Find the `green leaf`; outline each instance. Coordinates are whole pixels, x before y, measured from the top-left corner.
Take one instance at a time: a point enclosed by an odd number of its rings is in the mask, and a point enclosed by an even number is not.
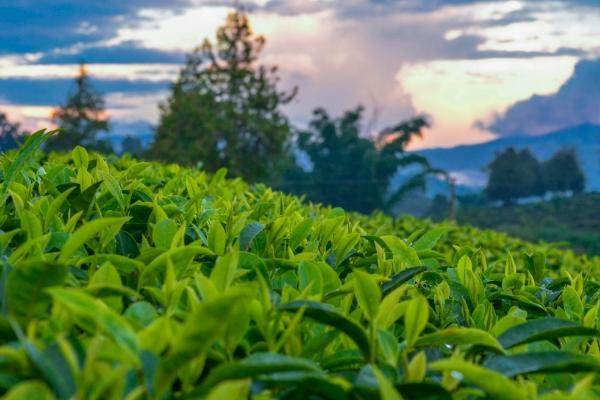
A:
[[[382,297],[386,297],[390,293],[402,284],[408,282],[412,278],[417,275],[426,270],[426,267],[420,266],[408,268],[395,275],[388,281],[384,282],[381,286]]]
[[[66,265],[32,260],[16,266],[12,268],[9,274],[6,286],[6,293],[9,309],[19,322],[26,323],[33,318],[43,317],[47,311],[51,301],[50,297],[44,292],[44,289],[54,286],[62,285],[67,276],[67,269]]]
[[[399,394],[394,386],[382,372],[373,364],[371,367],[378,384],[381,397],[382,400],[402,400],[402,396]]]
[[[142,271],[139,278],[138,287],[140,288],[147,285],[153,285],[155,280],[166,270],[167,260],[169,258],[177,268],[180,264],[184,267],[187,267],[194,257],[200,255],[212,255],[212,252],[206,248],[194,245],[190,245],[185,247],[179,247],[170,249],[162,253],[152,260]],[[183,271],[176,270],[178,273]]]
[[[583,316],[584,306],[579,296],[573,287],[568,286],[563,289],[562,295],[562,300],[564,309],[567,314],[571,320],[581,321]]]
[[[53,400],[54,396],[47,386],[41,381],[29,380],[31,381],[25,381],[18,384],[11,388],[8,393],[5,394],[3,398],[6,400],[22,400],[26,399],[47,400]]]
[[[35,214],[28,210],[23,210],[21,214],[21,227],[28,235],[28,239],[31,240],[35,239],[39,237],[43,234],[41,222]]]
[[[226,246],[226,241],[227,237],[224,229],[220,222],[214,221],[211,225],[208,234],[208,246],[212,251],[218,255],[222,255],[225,254]]]
[[[338,243],[336,249],[336,265],[340,265],[346,258],[347,256],[360,240],[360,235],[357,233],[350,233],[342,238]]]
[[[40,148],[42,144],[48,140],[50,135],[57,131],[47,132],[46,134],[45,130],[40,130],[29,136],[25,142],[20,148],[15,159],[11,162],[9,167],[3,177],[3,183],[0,189],[0,201],[4,203],[8,195],[8,191],[12,183],[16,178],[35,152]]]
[[[482,389],[492,397],[492,398],[502,400],[506,399],[523,400],[527,399],[524,391],[515,383],[499,373],[484,368],[459,359],[444,359],[429,364],[429,369],[443,371],[453,371],[457,372],[468,382]]]
[[[179,370],[181,368],[193,360],[205,354],[215,341],[223,335],[226,331],[228,321],[242,301],[245,301],[244,296],[239,293],[230,293],[213,300],[200,304],[197,308],[188,318],[172,342],[172,348],[168,355],[162,359],[158,367],[157,378],[158,393],[163,393],[169,386]]]
[[[313,301],[304,301],[298,300],[280,306],[278,310],[295,313],[304,307],[304,316],[329,326],[336,328],[345,334],[353,340],[365,358],[369,359],[370,355],[369,341],[363,328],[330,305]]]
[[[114,287],[118,289],[121,288],[122,284],[119,274],[115,267],[109,263],[105,263],[95,272],[90,281],[88,288],[95,288],[105,286]],[[115,296],[110,296],[102,300],[113,309],[119,313],[122,309],[122,301],[119,295]]]
[[[62,305],[71,312],[84,329],[89,329],[92,321],[96,328],[108,335],[124,350],[131,356],[131,359],[135,361],[139,355],[139,345],[136,337],[127,320],[100,301],[81,291],[76,289],[66,288],[47,289],[55,302]]]
[[[298,275],[299,287],[300,291],[304,291],[310,284],[310,295],[322,295],[324,286],[323,279],[323,275],[319,267],[314,263],[305,261],[301,261],[298,268]]]
[[[239,263],[239,251],[233,251],[223,256],[219,256],[216,261],[210,276],[210,280],[214,283],[216,288],[223,292],[228,289],[232,282]]]
[[[259,223],[255,221],[253,221],[246,225],[240,233],[240,250],[248,250],[252,243],[255,237],[265,229],[265,225]]]
[[[76,146],[71,152],[71,157],[74,163],[77,168],[86,170],[88,168],[89,162],[89,156],[87,152],[84,148],[80,146]]]
[[[239,380],[223,382],[216,385],[212,388],[206,397],[206,400],[236,399],[244,399],[248,398],[249,393],[252,381],[248,379]]]
[[[429,316],[429,308],[427,300],[422,296],[419,295],[409,301],[407,307],[404,317],[405,325],[405,333],[407,345],[411,347],[414,345],[427,323]]]
[[[489,359],[484,363],[484,367],[498,372],[506,376],[511,377],[522,374],[539,373],[568,373],[591,372],[600,372],[600,362],[597,358],[585,355],[554,351],[547,352],[536,352],[526,353],[504,356],[497,356]]]
[[[50,349],[57,350],[54,343],[50,345],[44,353],[40,352],[34,344],[26,338],[20,326],[13,320],[9,321],[19,341],[23,347],[30,361],[41,374],[59,396],[63,398],[71,398],[76,389],[74,379],[72,372],[64,369],[65,361],[63,354],[55,351],[52,355]],[[32,398],[37,398],[37,394]]]
[[[354,270],[354,281],[355,295],[359,306],[364,313],[366,318],[371,322],[376,317],[381,297],[381,292],[373,276],[360,270]]]
[[[105,173],[100,173],[100,178],[101,176],[103,182],[111,195],[115,198],[121,209],[124,209],[125,205],[125,198],[119,183],[112,175]]]
[[[59,260],[65,262],[69,260],[78,249],[86,243],[86,242],[106,229],[111,228],[121,227],[125,222],[129,220],[129,217],[122,217],[118,218],[101,218],[87,223],[82,226],[70,236],[60,253]]]
[[[413,244],[413,248],[418,251],[431,250],[439,240],[446,232],[448,228],[441,227],[439,228],[435,228],[429,231],[423,235]]]
[[[50,204],[46,213],[44,221],[44,229],[47,230],[52,220],[71,193],[75,190],[75,187],[71,187],[63,192],[55,198]]]
[[[305,239],[309,234],[312,227],[314,223],[314,218],[306,218],[295,227],[292,231],[290,235],[289,243],[289,247],[294,250],[300,245],[301,241]]]
[[[73,198],[71,200],[71,196],[69,196],[70,208],[71,213],[75,213],[79,211],[87,211],[90,207],[94,201],[95,196],[97,191],[99,187],[103,182],[99,181],[92,184],[83,191],[79,193],[76,191],[72,194]]]
[[[418,347],[426,347],[443,346],[447,344],[458,345],[475,345],[482,346],[499,353],[504,353],[504,350],[499,342],[492,335],[485,331],[476,328],[456,327],[452,327],[432,333],[421,336],[414,344]]]
[[[170,248],[174,238],[177,232],[178,227],[176,222],[171,219],[167,219],[160,220],[154,227],[152,237],[156,247],[166,249]]]
[[[207,377],[202,383],[201,390],[206,390],[221,382],[228,380],[234,380],[246,378],[255,378],[262,375],[279,372],[296,371],[307,371],[311,372],[322,373],[322,371],[317,364],[310,360],[304,358],[292,357],[280,354],[272,353],[258,353],[249,356],[241,361],[233,364],[223,364],[213,369]]]
[[[549,317],[545,317],[527,321],[528,322],[512,327],[499,336],[498,340],[505,349],[509,349],[522,344],[546,340],[551,340],[568,336],[600,336],[600,331],[592,328],[584,327],[575,322]]]

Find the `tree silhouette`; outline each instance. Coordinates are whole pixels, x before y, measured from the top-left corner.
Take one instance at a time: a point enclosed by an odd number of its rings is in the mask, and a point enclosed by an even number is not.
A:
[[[186,164],[202,163],[205,169],[213,171],[226,166],[232,174],[253,181],[271,176],[286,153],[286,144],[290,131],[288,121],[279,108],[292,100],[296,93],[295,89],[289,93],[278,90],[277,68],[258,65],[258,58],[265,44],[265,39],[253,33],[247,16],[242,10],[228,14],[225,25],[217,30],[215,45],[207,40],[190,55],[176,82],[172,85],[171,94],[166,103],[161,105],[161,115],[154,142],[149,152],[151,156],[158,159]]]
[[[512,146],[496,156],[496,158],[489,164],[488,168],[490,172],[488,184],[485,190],[486,195],[493,200],[500,200],[506,205],[513,204],[516,199],[529,196],[536,196],[543,195],[545,191],[543,184],[541,168],[540,164],[527,149],[522,150],[518,153]]]
[[[580,166],[574,148],[563,148],[555,153],[551,158],[543,163],[543,172],[546,189],[551,192],[565,192],[570,191],[574,193],[581,193],[585,188],[585,176]]]
[[[107,142],[97,140],[97,133],[108,130],[108,120],[105,114],[104,101],[100,93],[94,89],[84,64],[80,64],[79,73],[75,79],[75,87],[69,95],[65,104],[59,108],[55,110],[52,117],[54,121],[62,130],[47,142],[47,149],[61,151],[71,149],[77,145],[81,145],[106,151],[111,149]]]

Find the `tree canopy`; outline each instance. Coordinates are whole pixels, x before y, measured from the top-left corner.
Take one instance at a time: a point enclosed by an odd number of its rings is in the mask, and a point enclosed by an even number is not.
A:
[[[570,148],[563,148],[557,152],[548,160],[543,163],[544,181],[546,190],[552,192],[563,192],[570,191],[574,193],[581,193],[585,188],[585,176],[580,166],[574,149]]]
[[[149,152],[152,157],[162,160],[187,164],[201,163],[206,170],[213,171],[225,166],[235,176],[240,176],[250,181],[264,179],[272,175],[277,166],[286,155],[286,145],[290,132],[288,120],[281,110],[281,106],[290,102],[296,94],[296,89],[289,92],[280,91],[277,86],[279,80],[276,67],[267,67],[258,64],[258,58],[265,44],[265,37],[254,35],[247,15],[240,10],[228,15],[225,25],[218,29],[215,44],[206,39],[201,46],[188,55],[186,64],[180,72],[178,79],[172,84],[170,98],[160,107],[161,115],[153,145]]]
[[[571,148],[564,148],[556,152],[550,159],[541,163],[532,155],[528,149],[517,151],[513,148],[509,148],[496,156],[495,160],[488,167],[490,173],[488,183],[485,192],[489,199],[501,201],[505,204],[511,204],[517,199],[530,196],[542,196],[548,192],[560,193],[570,191],[574,193],[582,192],[585,187],[585,177],[578,162],[575,150]]]
[[[361,136],[361,123],[363,107],[345,112],[340,118],[333,118],[322,108],[315,110],[308,129],[297,133],[296,144],[298,152],[307,156],[310,164],[308,172],[300,168],[292,168],[286,175],[285,188],[306,195],[309,200],[343,207],[347,209],[368,213],[376,209],[387,210],[394,204],[407,189],[425,185],[425,175],[431,171],[426,159],[415,154],[405,154],[405,147],[413,137],[420,136],[427,123],[424,118],[418,117],[398,124],[381,132],[375,140]],[[389,189],[390,179],[399,168],[412,164],[418,164],[422,171],[411,177],[405,185],[390,194]]]
[[[541,166],[535,157],[533,157],[528,149],[518,151],[511,147],[497,155],[488,167],[489,171],[489,179],[488,184],[485,190],[487,196],[493,200],[500,200],[506,205],[512,204],[516,199],[524,197],[540,195],[544,194]]]

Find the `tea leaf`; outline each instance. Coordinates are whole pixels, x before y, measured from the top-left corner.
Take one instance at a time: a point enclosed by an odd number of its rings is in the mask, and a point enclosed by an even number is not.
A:
[[[290,312],[296,312],[304,307],[304,316],[324,324],[340,330],[353,340],[367,360],[370,355],[369,341],[365,332],[358,324],[344,316],[331,305],[312,301],[294,301],[280,306],[278,310]]]
[[[459,373],[464,380],[484,390],[492,398],[501,400],[504,399],[526,400],[527,398],[524,392],[513,382],[504,376],[494,371],[489,370],[459,359],[444,359],[429,364],[430,370],[447,371],[453,371]]]
[[[538,352],[526,353],[504,356],[498,356],[491,358],[484,363],[484,367],[499,372],[506,376],[511,377],[522,374],[539,373],[567,373],[590,372],[600,372],[600,362],[595,358],[583,355],[556,351],[554,352]]]
[[[354,286],[356,299],[361,309],[369,321],[373,321],[376,316],[381,298],[381,293],[379,288],[372,275],[371,275],[359,270],[354,270]]]
[[[522,344],[545,340],[550,340],[567,336],[600,336],[600,331],[590,328],[584,327],[575,322],[554,318],[547,317],[527,321],[524,323],[510,328],[497,338],[504,348],[508,349]]]

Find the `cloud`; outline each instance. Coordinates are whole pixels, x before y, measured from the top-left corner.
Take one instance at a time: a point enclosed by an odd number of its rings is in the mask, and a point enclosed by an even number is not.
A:
[[[76,43],[99,41],[113,37],[119,26],[126,22],[133,23],[139,20],[138,11],[142,8],[149,7],[158,9],[165,8],[176,11],[190,5],[190,0],[112,0],[90,1],[54,0],[12,0],[3,2],[0,6],[0,44],[0,54],[42,52],[51,49],[71,46]]]
[[[453,113],[445,126],[445,104],[436,109],[439,100],[431,101],[431,95],[446,87],[434,76],[415,92],[413,82],[404,81],[399,71],[417,71],[431,65],[448,62],[455,71],[460,71],[463,61],[485,66],[487,60],[503,60],[508,64],[543,58],[562,72],[563,60],[593,55],[600,48],[594,39],[600,34],[600,2],[589,0],[543,2],[538,1],[432,0],[239,0],[251,13],[251,21],[257,32],[267,36],[263,62],[280,66],[282,90],[299,85],[299,97],[285,109],[295,125],[303,125],[314,107],[324,106],[334,115],[361,103],[377,111],[379,128],[422,111],[432,114],[437,131],[428,136],[448,146],[469,136],[481,140],[481,132],[474,132],[473,121],[482,117]],[[0,96],[13,104],[44,106],[64,101],[75,64],[82,60],[90,64],[98,87],[106,94],[115,118],[142,119],[155,122],[158,115],[157,103],[184,60],[183,53],[189,51],[205,37],[214,37],[214,31],[234,3],[230,0],[112,0],[78,2],[71,0],[12,0],[0,5],[0,80]],[[502,70],[497,78],[492,70],[468,68],[469,84],[476,86],[483,82],[510,80],[510,70]],[[524,92],[483,112],[487,115],[534,93],[549,93],[544,90]],[[518,81],[537,79],[536,73],[529,72]],[[503,92],[492,97],[507,99]],[[504,85],[496,85],[499,91],[506,90]],[[553,91],[560,85],[552,80]]]
[[[0,97],[7,103],[24,105],[54,106],[64,103],[67,94],[73,85],[73,79],[61,78],[44,80],[27,78],[10,78],[8,79],[0,79]],[[94,79],[93,82],[94,87],[104,94],[113,92],[117,92],[127,94],[145,94],[165,91],[168,87],[170,81],[158,81],[115,79]]]
[[[131,64],[135,63],[146,64],[166,64],[170,63],[181,64],[185,61],[185,56],[182,52],[174,51],[165,51],[141,46],[133,41],[126,41],[117,45],[108,46],[110,45],[86,47],[80,50],[72,51],[54,51],[43,54],[39,58],[35,60],[34,64],[76,64],[82,62],[100,64]]]
[[[521,135],[539,135],[563,128],[585,123],[600,123],[600,58],[591,60],[583,60],[577,63],[571,77],[554,93],[547,95],[534,95],[525,100],[516,103],[508,108],[505,113],[497,117],[490,124],[482,124],[488,129],[502,136]]]

